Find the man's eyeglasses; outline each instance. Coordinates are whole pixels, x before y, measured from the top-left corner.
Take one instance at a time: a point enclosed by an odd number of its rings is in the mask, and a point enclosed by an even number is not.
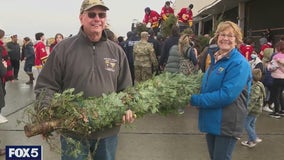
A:
[[[95,18],[98,14],[99,19],[100,17],[101,19],[106,17],[106,13],[104,12],[97,13],[95,12],[88,12],[87,14],[89,18]]]

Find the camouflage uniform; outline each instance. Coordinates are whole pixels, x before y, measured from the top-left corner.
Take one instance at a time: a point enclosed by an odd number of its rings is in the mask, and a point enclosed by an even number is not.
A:
[[[157,69],[158,63],[154,50],[153,46],[151,43],[142,41],[138,41],[134,46],[133,50],[134,58],[135,76],[135,81],[138,82],[144,81],[151,78],[153,76],[152,71],[152,64],[155,69],[156,67]]]
[[[251,87],[250,100],[248,107],[249,115],[259,116],[261,114],[262,110],[263,103],[266,96],[264,85],[259,81],[255,82],[254,81]]]

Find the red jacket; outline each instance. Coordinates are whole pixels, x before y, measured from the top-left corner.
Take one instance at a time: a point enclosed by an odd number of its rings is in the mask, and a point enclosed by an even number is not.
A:
[[[160,14],[163,20],[166,20],[169,16],[170,14],[174,14],[174,12],[173,8],[170,7],[168,8],[164,6],[163,8],[162,6],[161,14]]]
[[[2,40],[0,40],[0,47],[2,51],[1,54],[2,52],[2,57],[1,64],[3,59],[5,61],[7,62],[7,71],[5,75],[2,79],[2,82],[5,83],[7,81],[12,81],[14,79],[13,70],[11,64],[10,58],[8,54],[7,50],[4,46],[4,44]]]
[[[178,17],[178,21],[185,23],[189,23],[187,22],[192,21],[192,17],[193,15],[192,10],[188,10],[188,8],[182,8],[178,14],[177,13]]]
[[[243,56],[249,61],[252,59],[251,56],[252,52],[254,51],[254,47],[252,45],[248,45],[244,44],[240,46],[240,51]]]
[[[47,59],[48,56],[47,53],[45,44],[41,41],[39,41],[34,45],[35,53],[35,67],[38,68],[42,68],[43,65]]]
[[[261,46],[260,54],[258,54],[259,57],[262,61],[263,57],[263,51],[267,48],[272,48],[272,44],[269,42],[266,43]]]
[[[151,23],[151,27],[154,28],[159,26],[159,20],[161,19],[160,14],[157,14],[159,13],[153,10],[151,10],[150,14],[147,14],[145,13],[143,21],[143,23],[148,24],[146,23]]]

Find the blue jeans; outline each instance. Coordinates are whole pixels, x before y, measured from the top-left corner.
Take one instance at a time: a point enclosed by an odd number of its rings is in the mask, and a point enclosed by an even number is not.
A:
[[[114,136],[101,139],[86,139],[82,140],[72,139],[62,136],[60,137],[61,145],[61,160],[87,160],[90,152],[90,154],[92,158],[92,160],[115,160],[115,156],[116,152],[118,138],[117,135]],[[71,153],[74,153],[74,150],[78,150],[80,152],[75,156]],[[69,142],[73,141],[72,142],[72,143]]]
[[[257,137],[255,130],[255,126],[257,118],[256,117],[252,115],[248,115],[246,119],[245,126],[246,132],[247,130],[248,137],[248,141],[253,142],[255,142]]]
[[[210,134],[206,134],[207,145],[209,153],[210,159],[213,160],[231,160],[232,153],[235,147],[237,140],[235,137],[223,136],[218,136]]]

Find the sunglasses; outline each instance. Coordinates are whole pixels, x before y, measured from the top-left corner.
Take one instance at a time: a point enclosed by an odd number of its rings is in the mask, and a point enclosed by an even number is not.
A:
[[[106,17],[106,13],[104,12],[97,13],[93,12],[88,12],[87,14],[89,18],[95,18],[98,14],[99,19],[100,17],[101,19]]]

